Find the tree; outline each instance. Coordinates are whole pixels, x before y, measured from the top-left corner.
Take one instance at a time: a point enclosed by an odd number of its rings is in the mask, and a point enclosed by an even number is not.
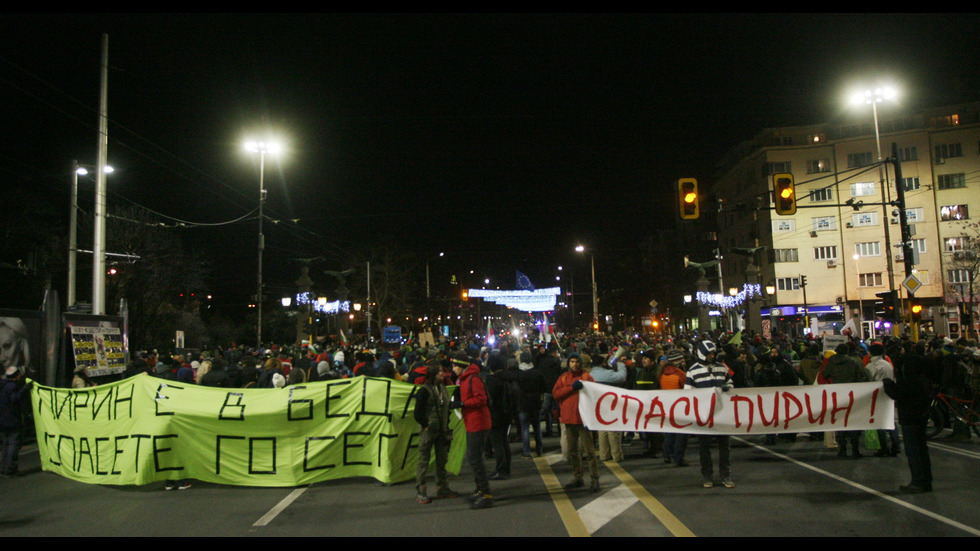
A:
[[[46,289],[55,277],[66,275],[67,242],[62,236],[67,225],[56,213],[50,201],[43,201],[35,195],[16,186],[4,193],[5,202],[10,206],[0,218],[0,288],[0,305],[10,308],[35,309],[40,307]]]
[[[950,295],[955,298],[958,304],[965,304],[965,312],[960,320],[961,326],[966,328],[967,333],[976,336],[974,327],[973,308],[978,301],[978,277],[980,277],[980,223],[963,221],[961,225],[961,235],[957,237],[951,259],[947,266],[947,283]]]
[[[111,256],[106,265],[116,270],[106,277],[107,310],[111,311],[118,307],[119,299],[126,297],[129,309],[129,331],[131,347],[136,349],[157,347],[169,349],[177,329],[185,330],[186,346],[197,347],[207,342],[206,327],[199,322],[199,308],[206,293],[205,283],[206,263],[196,256],[185,251],[176,229],[163,227],[148,217],[143,210],[129,209],[114,209],[107,219],[107,252],[128,255],[124,257]]]
[[[390,240],[386,240],[372,248],[359,258],[350,266],[357,270],[358,274],[348,279],[348,284],[351,289],[351,296],[367,297],[367,263],[370,262],[371,302],[374,306],[372,310],[372,324],[374,328],[383,327],[388,317],[397,320],[413,313],[412,304],[413,289],[417,288],[413,274],[420,273],[420,263],[417,256]]]

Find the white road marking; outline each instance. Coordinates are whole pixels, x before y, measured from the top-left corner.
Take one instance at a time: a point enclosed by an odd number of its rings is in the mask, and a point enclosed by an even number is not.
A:
[[[271,522],[296,499],[306,491],[309,486],[296,489],[283,499],[275,506],[263,516],[254,523],[253,527],[265,526]]]
[[[802,467],[836,480],[890,502],[964,531],[975,536],[980,536],[980,530],[953,520],[873,489],[841,477],[837,475],[771,450],[767,448],[733,436],[733,439]]]

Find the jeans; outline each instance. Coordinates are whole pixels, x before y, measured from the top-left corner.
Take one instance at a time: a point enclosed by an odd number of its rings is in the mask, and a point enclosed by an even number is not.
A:
[[[3,433],[2,466],[0,469],[4,475],[12,475],[17,473],[19,465],[19,454],[21,447],[22,436],[21,431],[17,429],[5,430]]]
[[[489,483],[487,474],[484,463],[483,454],[487,441],[489,430],[485,431],[471,432],[467,432],[466,443],[466,456],[469,464],[473,472],[476,487],[476,491],[489,495]]]
[[[911,483],[916,486],[931,490],[932,486],[931,460],[929,454],[925,431],[926,427],[924,423],[909,425],[901,425],[902,434],[905,444],[905,449],[908,463],[911,473]]]
[[[713,475],[713,464],[711,452],[711,446],[713,442],[717,441],[719,450],[719,474],[722,478],[726,478],[731,475],[730,452],[730,436],[712,436],[701,435],[698,437],[700,452],[700,459],[702,475],[709,480]]]
[[[496,460],[496,465],[495,470],[498,475],[510,476],[511,466],[511,451],[509,442],[507,440],[507,436],[509,425],[504,424],[501,426],[494,426],[489,432],[489,440],[494,452],[494,456]]]
[[[527,413],[522,411],[519,414],[521,428],[522,444],[522,454],[526,456],[531,456],[530,445],[530,434],[532,428],[533,430],[537,454],[540,456],[543,450],[540,422],[538,412]]]
[[[689,435],[685,434],[667,433],[664,437],[663,455],[678,465],[683,462]]]
[[[553,395],[550,393],[545,393],[542,398],[542,404],[540,417],[545,423],[545,428],[544,433],[549,436],[552,432],[552,423],[555,421],[553,411],[556,405]]]
[[[890,430],[877,430],[878,437],[881,451],[893,454],[898,454],[900,450],[900,443],[897,429],[892,429]]]

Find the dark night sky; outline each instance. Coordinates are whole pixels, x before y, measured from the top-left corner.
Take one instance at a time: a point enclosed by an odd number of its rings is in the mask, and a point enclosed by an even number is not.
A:
[[[131,201],[185,221],[219,222],[239,217],[257,206],[258,164],[241,150],[242,139],[271,128],[286,138],[290,152],[280,163],[270,160],[266,172],[270,218],[299,220],[296,230],[269,230],[268,265],[285,265],[285,258],[325,256],[335,269],[364,244],[388,235],[418,251],[449,251],[460,263],[507,281],[517,268],[540,280],[557,264],[572,262],[570,250],[580,239],[602,254],[616,254],[653,230],[674,225],[671,183],[682,175],[707,178],[721,154],[763,128],[827,121],[843,110],[843,95],[849,84],[889,76],[905,90],[907,105],[934,106],[980,98],[980,17],[966,14],[860,15],[657,14],[643,15],[381,15],[299,14],[209,15],[0,15],[6,33],[0,48],[1,150],[3,185],[25,186],[67,203],[67,167],[72,159],[95,163],[101,34],[109,34],[109,159],[120,171],[110,178],[110,203]],[[192,241],[222,247],[218,262],[253,270],[255,221],[220,229],[187,230]]]

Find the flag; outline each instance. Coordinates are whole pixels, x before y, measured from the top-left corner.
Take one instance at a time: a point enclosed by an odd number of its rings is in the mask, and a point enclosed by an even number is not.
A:
[[[854,318],[851,318],[845,325],[842,329],[841,334],[849,336],[853,336],[860,339],[862,336],[858,331],[855,323]]]
[[[527,276],[520,271],[516,271],[516,286],[518,290],[525,290],[534,291],[535,287]]]
[[[742,337],[742,332],[740,329],[728,342],[728,344],[731,344],[737,346],[741,345]]]
[[[339,330],[342,346],[346,346],[345,347],[349,345],[347,338],[342,329],[339,329]]]
[[[492,323],[490,319],[488,319],[487,334],[487,342],[491,347],[494,343],[495,339],[494,338],[494,332],[492,327]]]

